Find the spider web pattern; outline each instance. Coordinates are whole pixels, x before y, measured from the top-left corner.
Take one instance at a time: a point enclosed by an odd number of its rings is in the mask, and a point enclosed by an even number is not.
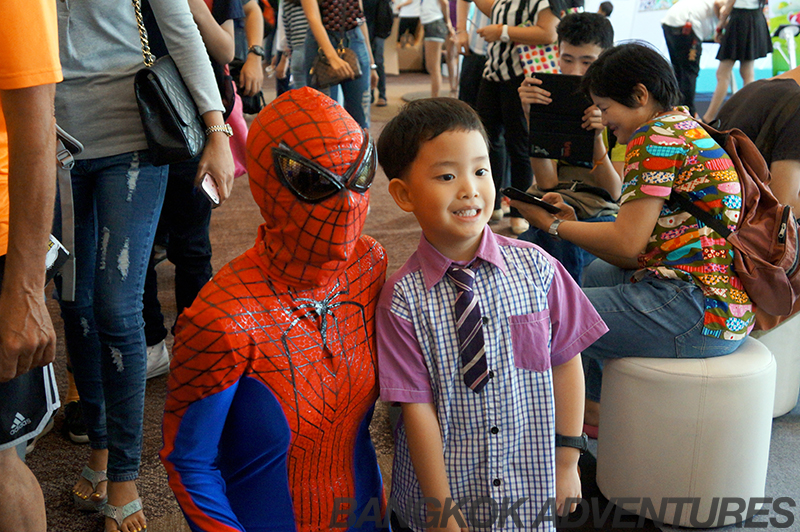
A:
[[[309,87],[285,93],[265,108],[252,124],[248,138],[248,168],[252,193],[266,221],[260,254],[269,264],[270,275],[290,285],[306,287],[325,285],[341,271],[343,260],[350,256],[366,219],[369,196],[345,189],[322,202],[314,204],[299,201],[279,179],[274,168],[271,149],[283,141],[296,152],[339,175],[343,175],[357,159],[366,136],[361,128],[338,103]]]
[[[339,497],[356,497],[353,457],[359,426],[377,398],[375,338],[375,308],[386,270],[386,259],[384,249],[370,237],[360,238],[345,270],[329,286],[305,290],[295,290],[275,281],[264,270],[254,248],[224,267],[202,290],[194,304],[180,317],[165,411],[165,426],[178,426],[183,415],[192,403],[225,389],[243,377],[254,377],[269,388],[281,404],[292,434],[287,471],[298,530],[318,530],[328,528],[333,510],[333,499]],[[263,504],[266,493],[253,493],[253,504]],[[165,441],[165,452],[172,443]]]

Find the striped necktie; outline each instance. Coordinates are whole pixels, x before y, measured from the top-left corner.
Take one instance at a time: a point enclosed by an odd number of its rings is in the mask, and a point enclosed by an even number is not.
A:
[[[476,274],[473,268],[477,267],[478,261],[474,261],[469,267],[462,267],[454,265],[448,268],[447,275],[454,284],[458,292],[455,304],[459,342],[459,351],[462,363],[462,374],[466,385],[476,393],[480,393],[488,381],[488,370],[484,347],[484,338],[482,328],[482,319],[479,301],[472,289]]]

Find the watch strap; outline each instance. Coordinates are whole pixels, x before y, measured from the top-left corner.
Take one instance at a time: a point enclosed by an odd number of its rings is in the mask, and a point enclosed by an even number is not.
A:
[[[213,125],[208,127],[205,131],[205,135],[208,136],[214,132],[219,132],[223,133],[229,137],[233,137],[233,132],[231,126],[228,124],[224,124],[220,125]]]
[[[548,229],[548,233],[552,236],[557,239],[561,239],[558,233],[558,229],[560,225],[564,220],[560,219],[555,219],[551,224]]]
[[[566,447],[575,448],[581,451],[581,453],[588,451],[588,436],[584,433],[580,436],[565,436],[558,434],[555,435],[555,447]]]

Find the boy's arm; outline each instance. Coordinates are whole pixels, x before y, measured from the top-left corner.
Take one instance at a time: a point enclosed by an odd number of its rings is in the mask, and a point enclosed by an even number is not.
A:
[[[424,497],[435,499],[442,508],[447,498],[452,498],[444,462],[443,447],[438,419],[434,405],[430,403],[402,403],[401,407],[411,460]],[[449,519],[445,526],[438,527],[443,523],[435,523],[432,530],[445,530],[449,532],[466,532],[468,528],[459,526],[467,523],[459,511],[459,516],[455,516]]]
[[[556,433],[565,436],[581,436],[582,430],[585,398],[583,369],[580,355],[576,355],[566,362],[552,368],[555,406],[555,423]],[[577,466],[580,453],[579,449],[568,447],[557,447],[555,452],[556,456],[556,499],[557,511],[559,515],[565,515],[575,510],[577,505],[577,499],[581,499],[581,484]],[[566,506],[567,499],[574,499]]]
[[[602,123],[601,113],[596,105],[592,105],[585,110],[583,127],[586,129],[592,129],[595,133],[593,153],[594,166],[591,172],[595,184],[609,192],[614,199],[619,199],[622,187],[622,179],[616,168],[612,163],[609,152],[603,137],[605,127]]]

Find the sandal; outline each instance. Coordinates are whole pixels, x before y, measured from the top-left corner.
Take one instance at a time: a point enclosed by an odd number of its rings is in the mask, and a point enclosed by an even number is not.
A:
[[[106,504],[103,510],[104,515],[114,520],[117,524],[118,530],[120,530],[125,519],[143,509],[141,498],[137,498],[121,507],[118,507],[110,504]],[[141,530],[146,530],[146,526]]]
[[[80,495],[73,490],[73,499],[75,507],[81,511],[94,512],[101,512],[107,501],[107,495],[101,500],[92,500],[91,495],[85,497]],[[106,470],[95,471],[85,465],[81,474],[82,478],[86,479],[91,485],[94,494],[99,483],[107,481]]]

